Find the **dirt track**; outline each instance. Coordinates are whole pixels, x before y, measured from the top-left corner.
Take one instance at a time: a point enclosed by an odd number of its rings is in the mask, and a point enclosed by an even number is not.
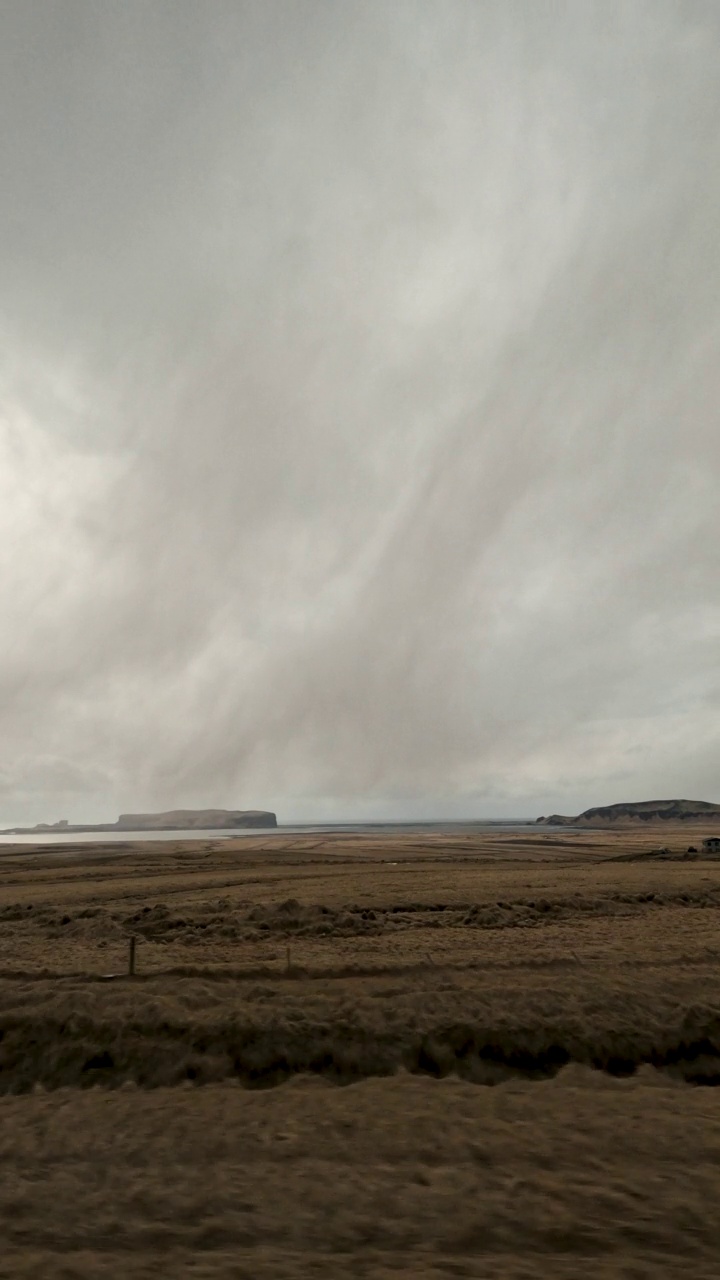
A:
[[[0,853],[0,1092],[0,1118],[7,1186],[0,1205],[9,1238],[0,1276],[447,1276],[660,1276],[720,1274],[720,1238],[714,1226],[720,1164],[720,1093],[685,1081],[720,1082],[720,863],[707,861],[615,862],[610,859],[664,845],[681,855],[703,832],[663,827],[661,831],[461,836],[278,837],[197,845],[155,842],[122,851]],[[126,968],[129,935],[138,937],[138,978],[103,979]]]

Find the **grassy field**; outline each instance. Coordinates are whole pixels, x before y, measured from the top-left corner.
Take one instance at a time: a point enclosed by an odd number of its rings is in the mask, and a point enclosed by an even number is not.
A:
[[[720,1083],[720,862],[685,856],[705,832],[665,826],[621,831],[495,833],[427,832],[251,837],[204,843],[173,841],[122,846],[2,847],[0,854],[0,1208],[4,1239],[0,1276],[391,1277],[681,1276],[720,1275],[720,1092],[696,1085]],[[136,977],[127,976],[129,938],[136,937]]]

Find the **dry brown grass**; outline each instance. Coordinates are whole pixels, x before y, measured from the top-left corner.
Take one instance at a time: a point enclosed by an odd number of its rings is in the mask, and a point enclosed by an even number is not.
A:
[[[720,1190],[720,1114],[717,1091],[673,1087],[648,1073],[625,1083],[570,1067],[551,1083],[481,1090],[456,1080],[437,1082],[402,1076],[337,1090],[305,1078],[261,1095],[220,1085],[194,1090],[62,1092],[0,1101],[0,1213],[4,1224],[0,1278],[203,1277],[207,1280],[288,1280],[292,1277],[414,1277],[430,1280],[449,1276],[615,1280],[619,1277],[716,1279],[720,1245],[717,1203]]]
[[[353,965],[457,964],[568,959],[578,948],[594,961],[622,959],[626,929],[642,922],[648,944],[639,948],[637,935],[630,937],[626,959],[638,961],[663,950],[669,963],[685,953],[690,937],[695,960],[708,949],[713,960],[717,938],[702,916],[681,930],[681,953],[672,944],[674,930],[662,912],[682,912],[673,921],[688,923],[686,913],[715,907],[720,889],[720,862],[616,863],[606,859],[652,847],[660,838],[645,828],[628,834],[585,832],[549,836],[542,833],[449,836],[444,846],[438,834],[250,838],[196,846],[177,841],[88,854],[4,853],[0,858],[0,970],[104,973],[123,964],[127,935],[133,931],[143,939],[141,963],[146,974],[180,966],[199,968],[285,968],[287,944],[291,944],[293,964],[326,971]],[[682,829],[674,835],[678,852],[684,851],[694,832]],[[521,951],[514,932],[523,928]],[[608,931],[622,917],[624,929]]]
[[[0,1092],[23,1095],[0,1098],[0,1210],[7,1240],[0,1276],[369,1276],[630,1276],[720,1275],[720,1237],[714,1224],[720,1162],[720,1092],[679,1082],[720,1082],[720,863],[703,861],[615,862],[613,858],[667,844],[681,855],[703,832],[664,828],[623,833],[427,834],[245,839],[197,845],[174,841],[87,853],[7,851],[0,856]],[[138,936],[139,978],[101,979],[125,969],[129,935]]]

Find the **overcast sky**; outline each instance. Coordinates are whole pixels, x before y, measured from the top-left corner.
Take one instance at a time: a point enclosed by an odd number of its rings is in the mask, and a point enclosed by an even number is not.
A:
[[[720,802],[720,7],[715,0],[106,0],[0,0],[0,822],[113,819],[120,810],[208,805],[275,808],[280,818],[536,816],[617,801],[679,796]]]

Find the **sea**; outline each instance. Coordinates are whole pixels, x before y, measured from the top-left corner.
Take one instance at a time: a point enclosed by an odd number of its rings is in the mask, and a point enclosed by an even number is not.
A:
[[[146,831],[118,830],[98,832],[41,832],[18,835],[0,833],[0,844],[58,846],[69,843],[106,844],[116,842],[164,840],[199,840],[261,836],[268,839],[296,834],[366,833],[379,832],[446,832],[521,831],[536,826],[532,821],[461,821],[376,822],[281,825],[275,828],[259,828]]]

